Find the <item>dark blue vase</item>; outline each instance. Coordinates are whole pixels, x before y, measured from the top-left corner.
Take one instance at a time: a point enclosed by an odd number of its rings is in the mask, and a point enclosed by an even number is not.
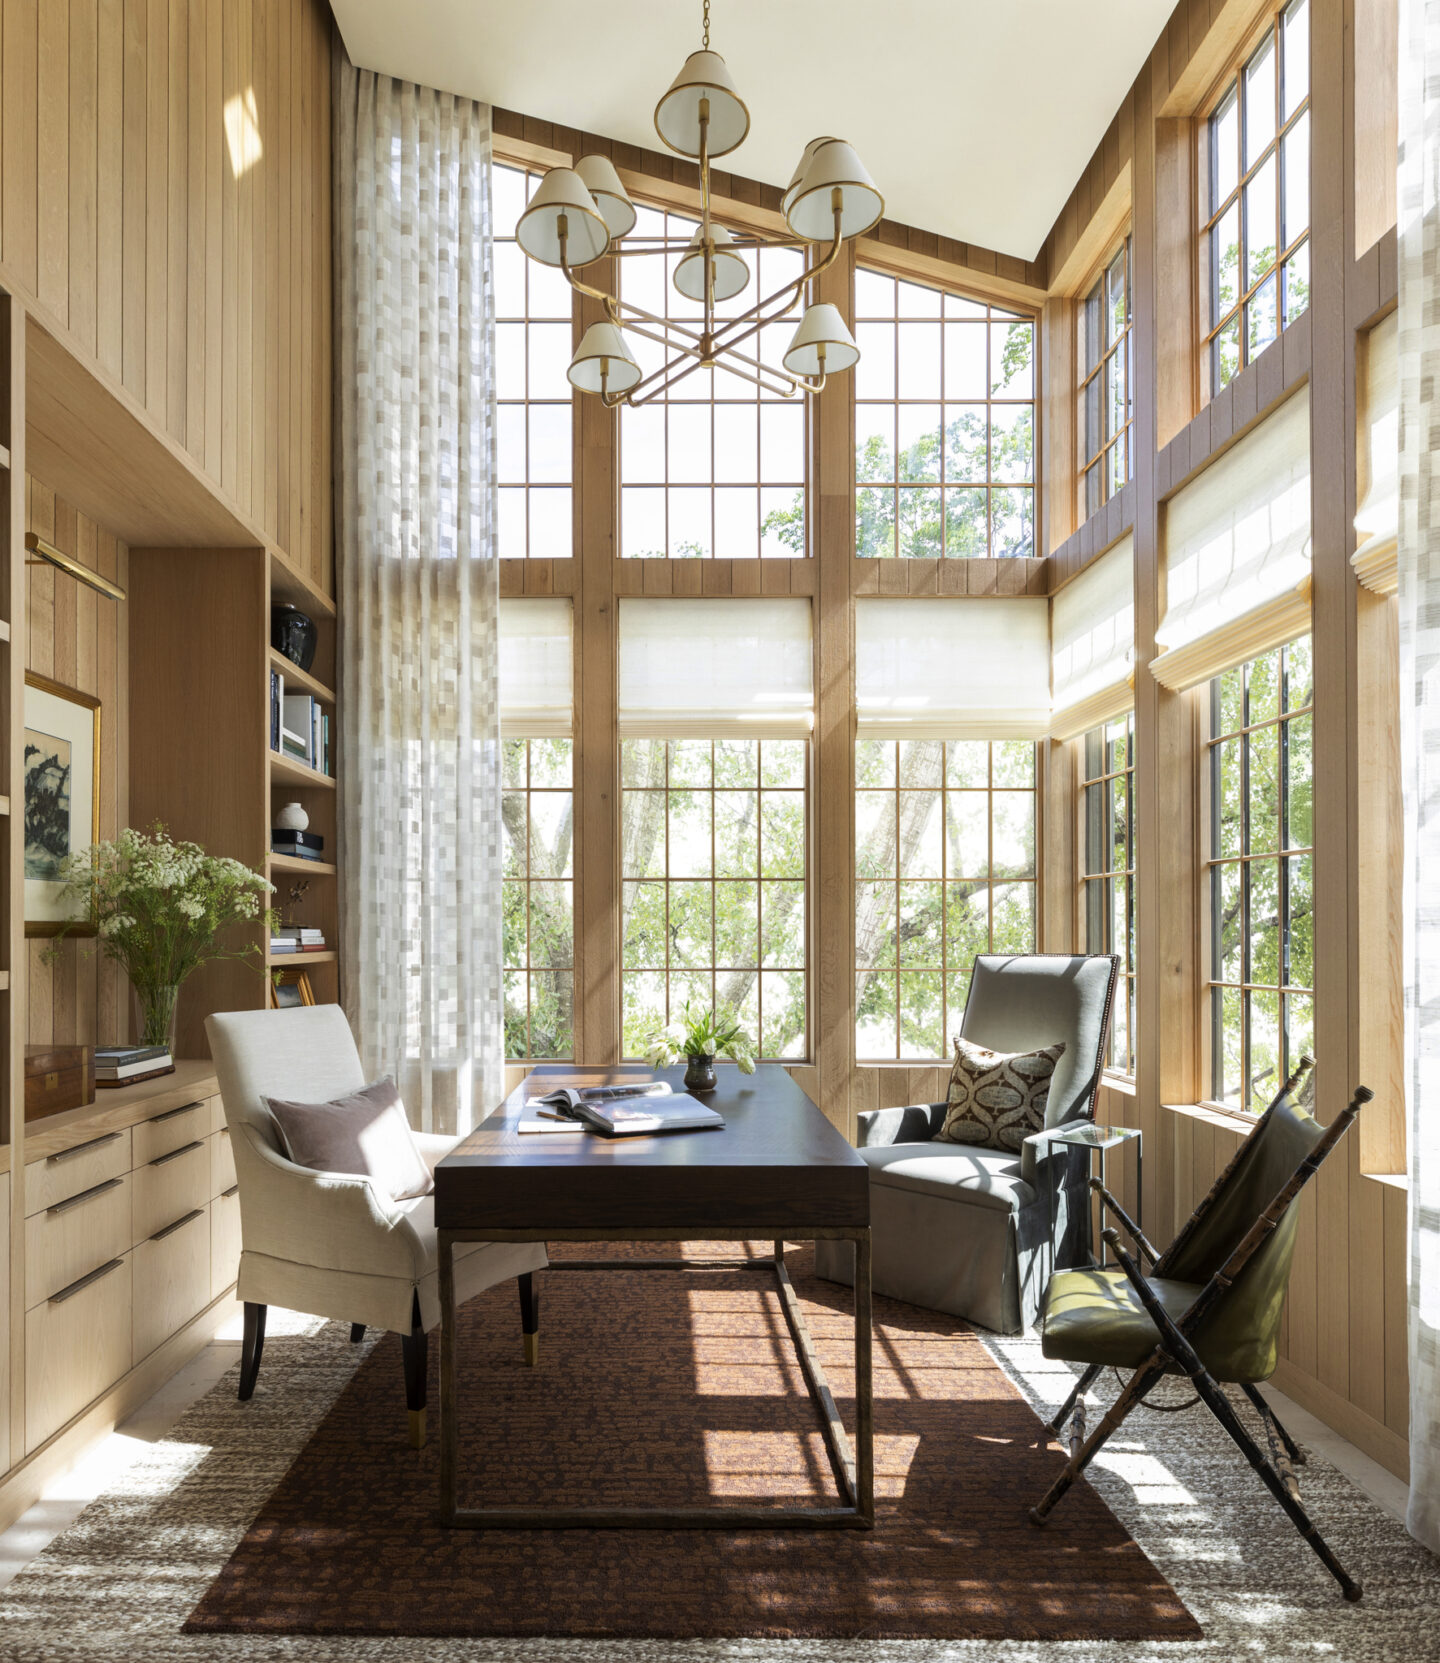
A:
[[[271,643],[276,650],[304,671],[309,671],[314,660],[318,641],[318,632],[314,620],[289,603],[272,606]]]

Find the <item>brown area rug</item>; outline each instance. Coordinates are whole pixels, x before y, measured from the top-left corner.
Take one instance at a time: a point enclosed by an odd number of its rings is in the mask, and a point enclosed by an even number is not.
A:
[[[438,1439],[419,1455],[407,1446],[398,1337],[386,1335],[363,1362],[184,1626],[188,1633],[348,1634],[378,1636],[1107,1640],[1200,1638],[1202,1632],[1171,1588],[1087,1483],[1078,1485],[1044,1531],[1026,1517],[1062,1462],[1030,1409],[963,1323],[892,1300],[875,1299],[876,1528],[871,1532],[781,1529],[770,1532],[468,1531],[437,1524]],[[750,1272],[545,1272],[542,1276],[541,1368],[523,1367],[514,1283],[494,1289],[463,1308],[459,1333],[463,1504],[781,1505],[838,1499],[821,1438],[770,1277]],[[853,1410],[850,1291],[813,1277],[813,1250],[796,1248],[789,1261],[814,1339],[847,1424]],[[437,1344],[432,1344],[431,1417],[438,1420]],[[674,1250],[647,1243],[633,1251],[658,1256]]]

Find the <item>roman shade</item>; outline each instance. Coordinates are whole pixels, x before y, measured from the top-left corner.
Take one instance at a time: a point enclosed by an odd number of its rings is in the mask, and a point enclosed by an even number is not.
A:
[[[619,728],[628,737],[808,737],[813,725],[814,703],[811,609],[809,599],[667,599],[627,598],[619,602]]]
[[[937,597],[920,599],[860,599],[855,603],[857,732],[860,737],[925,738],[1040,738],[1048,731],[1050,712],[1050,649],[1049,602],[1043,598],[988,599]]]
[[[1167,600],[1156,638],[1160,651],[1150,666],[1155,679],[1172,691],[1181,691],[1309,630],[1311,558],[1309,387],[1295,394],[1180,491],[1166,505],[1163,541]]]
[[[1351,561],[1360,582],[1378,594],[1395,594],[1397,587],[1399,416],[1398,312],[1393,312],[1370,330],[1365,338],[1360,386],[1361,409],[1357,448],[1359,499],[1355,520],[1357,546]]]
[[[1051,614],[1053,714],[1049,734],[1056,739],[1071,739],[1125,712],[1133,703],[1134,611],[1133,540],[1128,534],[1052,597]]]
[[[505,737],[567,737],[573,732],[573,606],[569,599],[501,599],[498,609],[500,730]]]

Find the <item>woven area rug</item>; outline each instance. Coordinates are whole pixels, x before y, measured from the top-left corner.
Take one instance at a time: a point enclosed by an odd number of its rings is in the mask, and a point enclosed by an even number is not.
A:
[[[1061,1462],[1040,1440],[1040,1422],[973,1333],[944,1317],[879,1298],[875,1309],[876,1528],[872,1531],[449,1531],[436,1522],[438,1446],[417,1455],[406,1445],[398,1338],[377,1343],[309,1440],[185,1625],[187,1633],[535,1637],[1137,1640],[1198,1638],[1200,1630],[1172,1589],[1089,1486],[1079,1486],[1049,1529],[1035,1530],[1025,1515]],[[748,1271],[659,1272],[621,1269],[544,1275],[540,1369],[523,1367],[512,1283],[465,1306],[458,1336],[465,1466],[461,1502],[478,1504],[769,1505],[836,1499],[833,1479],[770,1277]],[[810,1276],[811,1251],[795,1251],[792,1272],[843,1416],[851,1415],[850,1292]]]

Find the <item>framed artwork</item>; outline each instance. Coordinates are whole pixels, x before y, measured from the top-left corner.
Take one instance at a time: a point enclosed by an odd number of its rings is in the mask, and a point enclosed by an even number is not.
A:
[[[270,1004],[272,1008],[293,1008],[301,1006],[313,1006],[316,1002],[307,971],[302,970],[280,970],[272,972],[270,980]]]
[[[24,792],[24,915],[26,936],[52,936],[82,913],[76,902],[62,903],[58,868],[66,855],[99,841],[101,703],[98,698],[29,672],[25,675]],[[77,925],[70,933],[91,933],[88,925]]]

